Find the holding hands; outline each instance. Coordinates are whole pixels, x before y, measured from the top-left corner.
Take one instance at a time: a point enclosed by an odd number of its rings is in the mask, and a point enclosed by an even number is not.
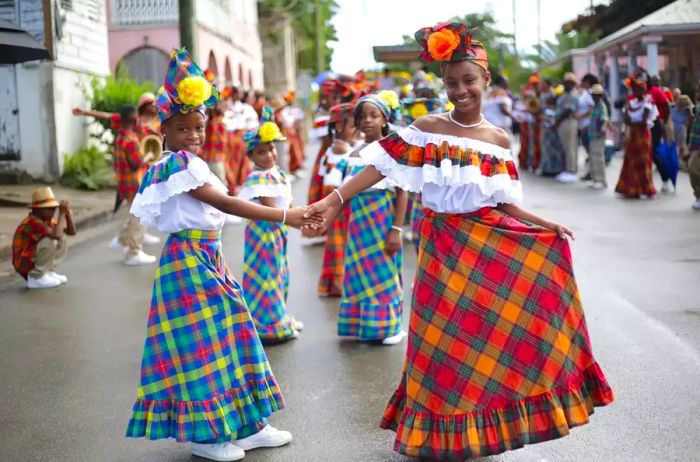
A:
[[[304,231],[309,230],[313,232],[321,227],[325,224],[325,219],[322,214],[312,213],[307,215],[309,207],[294,207],[287,210],[286,219],[286,224],[293,227],[302,229]]]
[[[333,205],[331,198],[334,196],[332,195],[306,207],[304,217],[306,219],[312,219],[315,217],[321,217],[323,221],[320,226],[313,228],[303,228],[303,234],[306,237],[313,237],[322,235],[326,233],[330,225],[336,218],[339,214],[342,208],[342,204]]]

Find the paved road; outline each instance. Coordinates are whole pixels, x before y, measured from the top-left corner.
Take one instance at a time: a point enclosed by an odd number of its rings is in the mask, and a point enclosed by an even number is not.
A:
[[[647,201],[625,201],[609,192],[593,192],[580,185],[565,186],[524,173],[527,208],[572,226],[579,236],[573,246],[576,269],[595,351],[616,393],[617,401],[610,407],[598,409],[590,425],[573,430],[572,436],[490,458],[488,462],[593,461],[699,461],[697,439],[700,432],[700,213],[691,213],[687,177],[682,175],[678,194]],[[70,278],[70,284],[53,291],[27,291],[15,283],[0,290],[0,461],[188,461],[192,458],[183,446],[170,442],[148,442],[123,438],[135,392],[154,267],[125,268],[107,248],[110,232],[74,249],[62,269]],[[319,299],[314,292],[322,248],[301,248],[299,234],[293,231],[290,241],[292,268],[290,310],[307,324],[300,340],[268,348],[269,358],[286,397],[287,408],[270,419],[273,425],[293,431],[296,440],[286,448],[250,452],[246,461],[355,461],[408,462],[391,452],[392,434],[377,427],[384,406],[399,378],[405,346],[384,347],[339,340],[335,333],[336,301]],[[243,226],[232,226],[224,229],[224,248],[230,267],[240,277]],[[409,246],[405,261],[405,280],[412,280],[416,260]],[[295,185],[297,197],[304,198],[304,183]],[[607,173],[616,179],[617,160]]]

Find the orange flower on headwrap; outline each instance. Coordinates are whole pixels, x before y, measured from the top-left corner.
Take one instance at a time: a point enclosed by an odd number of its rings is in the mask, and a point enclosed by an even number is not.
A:
[[[450,29],[445,28],[434,32],[430,34],[427,40],[428,50],[433,59],[440,61],[449,61],[451,58],[454,51],[459,45],[461,40],[459,34]]]

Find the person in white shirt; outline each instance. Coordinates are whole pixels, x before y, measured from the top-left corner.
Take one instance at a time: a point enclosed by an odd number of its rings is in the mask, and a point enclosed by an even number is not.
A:
[[[496,76],[494,79],[494,84],[489,90],[482,102],[482,111],[486,120],[510,134],[512,125],[512,115],[513,103],[507,91],[508,87],[508,82],[506,78],[502,76]]]

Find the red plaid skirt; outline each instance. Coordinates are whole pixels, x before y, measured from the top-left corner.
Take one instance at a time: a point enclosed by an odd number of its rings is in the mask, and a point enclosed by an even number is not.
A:
[[[629,137],[625,143],[625,151],[623,163],[618,182],[615,189],[616,192],[630,198],[639,198],[641,194],[651,196],[657,193],[653,182],[652,157],[652,147],[650,130],[645,126],[633,125],[628,129],[630,130]]]
[[[344,207],[339,217],[335,220],[327,231],[322,268],[317,289],[318,294],[322,296],[329,296],[338,297],[342,296],[342,292],[345,257],[345,247],[350,209],[350,207]]]
[[[323,176],[318,174],[321,162],[323,160],[324,154],[330,145],[330,142],[326,136],[322,142],[314,163],[310,180],[308,196],[308,204],[312,204],[319,201],[324,197],[322,192],[323,186]]]
[[[588,332],[574,275],[568,242],[554,233],[518,220],[493,209],[484,209],[468,216],[439,214],[427,209],[421,228],[419,262],[413,294],[408,347],[402,379],[387,407],[381,426],[396,431],[395,450],[407,456],[436,458],[485,456],[568,435],[570,428],[587,423],[595,407],[613,402],[613,394],[592,354]]]
[[[529,123],[524,121],[520,123],[519,139],[520,145],[518,156],[518,164],[520,170],[527,170],[528,166],[529,135]]]

